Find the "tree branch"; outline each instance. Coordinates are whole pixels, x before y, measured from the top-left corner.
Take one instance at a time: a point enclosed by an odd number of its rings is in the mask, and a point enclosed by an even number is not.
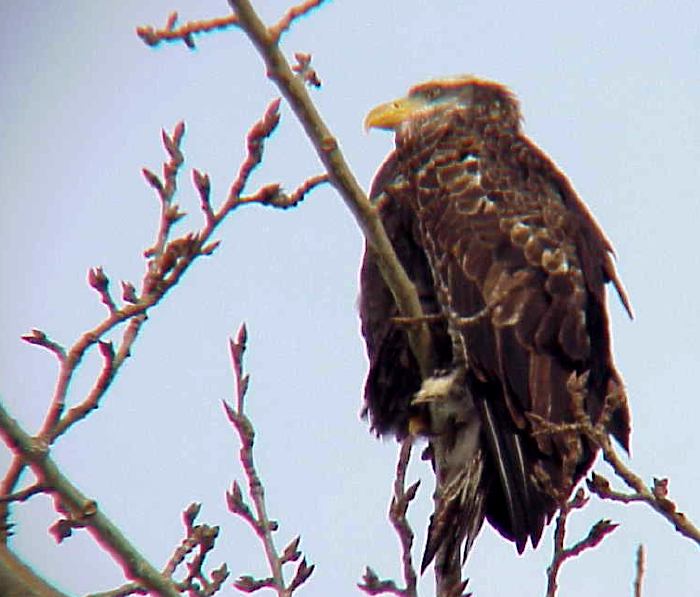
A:
[[[253,455],[255,432],[251,421],[244,412],[245,400],[250,377],[244,373],[243,360],[247,339],[246,326],[242,325],[235,340],[230,340],[230,351],[236,384],[236,402],[235,407],[224,401],[223,403],[227,417],[237,431],[241,444],[239,458],[248,481],[248,494],[253,503],[255,513],[246,502],[238,483],[234,481],[231,491],[226,494],[227,503],[230,511],[244,519],[256,533],[262,542],[272,577],[259,579],[249,575],[241,576],[234,584],[240,591],[253,592],[265,587],[274,589],[280,597],[291,597],[296,589],[306,582],[314,571],[315,565],[309,566],[304,558],[297,564],[295,575],[288,585],[284,579],[283,566],[288,563],[295,562],[303,555],[298,550],[300,538],[296,538],[279,554],[272,535],[278,528],[277,523],[268,517],[264,487],[256,468]]]
[[[572,374],[567,384],[572,400],[572,408],[575,419],[573,423],[554,424],[536,415],[528,414],[529,419],[533,425],[533,434],[557,435],[562,434],[579,433],[584,435],[602,450],[604,460],[608,463],[618,477],[635,492],[629,494],[613,490],[608,480],[602,475],[593,473],[587,484],[589,490],[601,498],[624,503],[639,502],[645,503],[670,522],[679,533],[700,545],[700,531],[684,513],[679,511],[677,506],[668,496],[668,479],[655,479],[651,488],[623,462],[617,453],[610,438],[607,428],[610,419],[625,398],[617,393],[607,394],[600,416],[594,423],[584,409],[589,372],[580,375]]]
[[[230,15],[209,19],[189,22],[179,27],[176,27],[178,16],[178,12],[172,12],[169,16],[164,27],[160,29],[157,29],[149,26],[139,27],[136,30],[137,35],[148,45],[154,47],[158,45],[162,42],[171,42],[182,41],[188,48],[193,49],[195,48],[194,36],[216,30],[221,30],[229,28],[238,24],[235,15]]]
[[[150,565],[114,524],[97,508],[97,504],[79,491],[60,471],[48,454],[48,445],[30,436],[9,415],[0,402],[0,434],[8,445],[29,464],[37,478],[39,483],[49,488],[58,503],[59,510],[66,514],[64,528],[85,527],[122,567],[127,578],[137,581],[158,594],[170,597],[177,597],[179,593],[171,582]]]
[[[566,549],[565,544],[566,523],[569,515],[574,510],[583,508],[588,502],[583,489],[579,489],[572,499],[562,504],[557,518],[554,536],[554,550],[551,564],[547,570],[547,597],[555,597],[558,587],[557,579],[560,568],[566,560],[578,556],[585,550],[594,548],[619,526],[605,519],[599,521],[591,527],[587,536]]]
[[[410,458],[413,438],[409,436],[403,440],[399,452],[393,489],[393,494],[389,511],[389,518],[398,536],[402,550],[402,564],[405,587],[400,589],[393,580],[381,580],[372,568],[367,566],[362,581],[358,586],[361,590],[370,595],[391,594],[400,597],[417,597],[417,576],[413,565],[411,551],[414,538],[414,534],[406,517],[407,510],[410,503],[416,496],[420,481],[415,482],[406,490],[405,485],[405,477]]]
[[[380,270],[395,299],[401,314],[406,317],[421,318],[422,311],[416,291],[401,265],[386,234],[376,209],[369,201],[348,166],[335,138],[322,119],[306,90],[303,79],[296,76],[279,48],[278,38],[261,20],[248,0],[228,0],[234,10],[240,26],[251,40],[266,64],[268,77],[275,83],[295,113],[326,169],[331,183],[336,188],[355,217],[369,245],[376,254]],[[432,342],[427,324],[413,326],[407,330],[412,349],[417,359],[423,376],[427,377],[433,370]]]
[[[643,579],[645,568],[645,555],[644,544],[639,544],[636,555],[635,575],[634,582],[634,597],[642,597]]]

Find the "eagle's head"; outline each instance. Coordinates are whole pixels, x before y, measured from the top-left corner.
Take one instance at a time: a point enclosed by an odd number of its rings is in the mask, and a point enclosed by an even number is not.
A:
[[[364,122],[365,129],[376,128],[400,132],[404,125],[409,124],[416,119],[422,119],[440,115],[446,111],[463,110],[517,129],[520,123],[520,113],[518,101],[511,91],[500,83],[479,78],[473,75],[458,76],[432,80],[413,86],[407,96],[379,105],[370,111]]]

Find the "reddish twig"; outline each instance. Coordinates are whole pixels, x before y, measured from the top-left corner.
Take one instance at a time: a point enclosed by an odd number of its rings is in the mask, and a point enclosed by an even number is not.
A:
[[[13,502],[22,502],[39,493],[45,493],[49,490],[44,484],[36,483],[23,490],[18,491],[11,494],[0,496],[0,502],[6,503]]]
[[[178,16],[177,12],[172,12],[168,18],[165,27],[158,29],[148,26],[137,27],[136,32],[139,37],[149,46],[156,46],[163,42],[176,42],[180,41],[184,42],[187,47],[191,49],[195,48],[194,36],[216,30],[223,30],[231,27],[237,25],[237,18],[233,14],[222,17],[188,22],[180,27],[176,27]]]
[[[98,293],[109,312],[106,318],[91,330],[85,333],[67,350],[37,329],[24,337],[25,341],[49,349],[59,360],[59,372],[53,397],[41,430],[34,442],[48,450],[53,442],[97,407],[129,354],[150,309],[162,299],[198,257],[212,254],[219,243],[210,241],[215,229],[236,206],[255,201],[256,196],[229,198],[216,213],[209,203],[209,184],[207,175],[195,174],[195,185],[200,193],[206,224],[196,233],[190,233],[180,238],[170,239],[171,226],[184,215],[173,201],[177,188],[177,177],[184,160],[180,147],[185,132],[184,123],[178,123],[171,136],[163,131],[162,139],[169,158],[163,165],[162,178],[146,168],[143,172],[148,184],[155,190],[161,204],[161,214],[154,244],[144,253],[148,263],[140,291],[127,281],[122,283],[124,305],[117,306],[109,291],[109,279],[101,268],[93,268],[88,275],[88,282]],[[84,399],[65,413],[67,393],[74,374],[86,353],[96,345],[102,355],[103,366],[92,387]],[[16,458],[0,486],[0,496],[6,496],[6,502],[0,502],[0,534],[4,540],[9,531],[8,504],[19,496],[28,497],[36,492],[13,492],[29,459],[14,446]],[[299,202],[309,190],[324,181],[326,177],[315,177],[308,180],[290,198],[277,191],[274,198],[257,197],[258,201],[284,208]],[[92,518],[68,516],[53,526],[52,531],[60,540],[77,528],[87,526],[99,537],[102,529],[92,527]],[[111,342],[102,339],[123,322],[127,324],[116,348]],[[259,131],[266,135],[269,122],[277,111],[274,106],[267,111],[268,118]],[[65,500],[60,488],[52,488]],[[244,184],[251,169],[241,177]],[[114,553],[117,559],[128,556]],[[299,573],[303,576],[306,570],[302,566]]]
[[[43,331],[34,328],[31,333],[21,336],[21,339],[30,344],[43,347],[54,353],[60,364],[63,364],[67,357],[65,349],[59,344],[49,339]]]
[[[312,189],[321,184],[328,182],[328,174],[321,174],[309,178],[298,187],[289,195],[282,191],[280,185],[274,183],[261,187],[257,192],[252,195],[240,197],[236,204],[237,205],[256,203],[273,207],[280,209],[287,209],[295,207],[301,202]]]
[[[173,553],[163,570],[162,575],[167,578],[172,578],[180,566],[185,562],[187,573],[184,580],[175,584],[180,592],[205,597],[213,595],[220,590],[229,574],[226,563],[207,575],[203,569],[206,557],[213,549],[218,536],[219,528],[203,524],[194,524],[200,511],[201,505],[193,502],[183,513],[183,520],[186,532],[185,536]],[[90,597],[125,597],[132,594],[147,594],[145,588],[140,583],[129,583],[110,591],[91,595]],[[192,559],[187,562],[189,555]]]
[[[88,284],[95,289],[99,294],[103,303],[109,310],[110,314],[114,313],[117,309],[116,305],[111,295],[109,288],[109,280],[100,266],[89,270],[88,277]]]
[[[363,582],[358,584],[359,588],[369,595],[391,594],[403,597],[417,597],[417,576],[413,565],[411,553],[414,538],[414,534],[406,517],[407,510],[410,503],[416,496],[420,481],[416,481],[406,490],[405,485],[405,477],[411,454],[412,438],[409,436],[403,440],[399,453],[393,489],[393,494],[389,511],[389,518],[398,536],[402,550],[402,564],[405,587],[399,588],[393,580],[381,580],[371,567],[367,566],[362,579]]]
[[[23,459],[20,454],[14,454],[12,461],[0,485],[0,495],[10,495],[18,483],[25,466]],[[9,507],[11,502],[8,501],[4,502],[0,502],[0,540],[6,545],[12,526],[8,519],[9,517]]]
[[[305,15],[322,4],[326,0],[305,0],[297,5],[293,6],[287,10],[277,23],[269,28],[270,34],[275,44],[278,43],[281,36],[288,31],[294,21]]]
[[[279,555],[272,535],[278,528],[277,522],[270,520],[267,511],[264,487],[254,463],[253,451],[255,432],[252,423],[244,411],[246,395],[249,383],[249,376],[244,373],[243,358],[246,347],[247,335],[246,326],[242,325],[235,340],[230,340],[230,351],[236,384],[236,402],[235,407],[224,401],[223,405],[228,418],[238,433],[241,444],[239,458],[248,481],[248,495],[253,504],[252,508],[248,505],[239,485],[235,480],[230,491],[226,493],[227,504],[230,511],[244,519],[256,533],[262,542],[272,577],[260,579],[249,575],[240,576],[234,584],[240,591],[253,592],[262,588],[273,588],[280,597],[290,597],[296,589],[306,582],[313,572],[314,565],[309,566],[304,557],[297,565],[293,579],[288,585],[284,578],[283,568],[285,564],[298,561],[302,555],[298,549],[300,538],[295,538]]]
[[[245,186],[252,172],[260,163],[262,159],[265,141],[274,131],[279,123],[280,117],[279,113],[280,99],[276,99],[269,104],[262,118],[251,128],[246,137],[247,147],[247,155],[239,170],[238,174],[231,187],[229,194],[229,201],[234,201],[239,197]]]
[[[608,520],[603,519],[598,521],[590,530],[586,537],[568,548],[564,547],[567,520],[570,513],[574,510],[583,508],[589,500],[585,495],[583,489],[579,489],[571,500],[564,503],[561,507],[557,518],[554,536],[554,551],[551,564],[547,570],[547,597],[555,597],[558,588],[557,577],[560,569],[566,560],[578,556],[584,551],[596,547],[608,535],[616,529],[618,525]]]
[[[625,465],[617,454],[609,438],[601,436],[598,432],[594,432],[595,440],[601,447],[605,461],[611,466],[617,476],[623,480],[634,492],[629,494],[612,490],[609,481],[599,474],[594,474],[588,482],[589,489],[599,497],[604,499],[626,503],[637,502],[645,503],[667,520],[673,525],[677,532],[700,545],[700,531],[693,523],[668,496],[668,479],[654,479],[652,487],[648,487],[641,478]]]

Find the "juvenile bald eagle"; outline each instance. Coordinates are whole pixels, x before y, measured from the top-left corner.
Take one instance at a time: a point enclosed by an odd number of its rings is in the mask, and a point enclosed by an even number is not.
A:
[[[618,396],[607,429],[627,450],[631,425],[622,381],[613,363],[605,289],[611,281],[631,317],[631,307],[612,263],[612,246],[568,180],[547,155],[522,133],[519,102],[505,86],[471,76],[430,81],[411,88],[407,97],[377,107],[368,114],[365,126],[396,131],[396,147],[376,174],[371,194],[401,262],[417,289],[432,334],[435,372],[423,381],[392,295],[382,279],[371,247],[366,250],[361,270],[360,314],[370,365],[363,400],[373,428],[379,435],[419,433],[428,438],[428,453],[436,473],[436,509],[431,519],[423,569],[439,554],[437,564],[446,569],[460,566],[485,518],[522,553],[528,540],[536,547],[544,526],[592,464],[597,449],[576,431],[560,434],[534,433],[537,421],[574,422],[573,392],[578,381],[588,416],[598,422],[606,395]]]

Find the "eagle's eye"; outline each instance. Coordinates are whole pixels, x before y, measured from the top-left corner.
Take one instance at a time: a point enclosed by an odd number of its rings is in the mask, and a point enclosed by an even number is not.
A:
[[[426,93],[427,99],[431,101],[436,99],[437,98],[441,95],[441,90],[438,88],[430,88],[432,89],[428,89]]]

